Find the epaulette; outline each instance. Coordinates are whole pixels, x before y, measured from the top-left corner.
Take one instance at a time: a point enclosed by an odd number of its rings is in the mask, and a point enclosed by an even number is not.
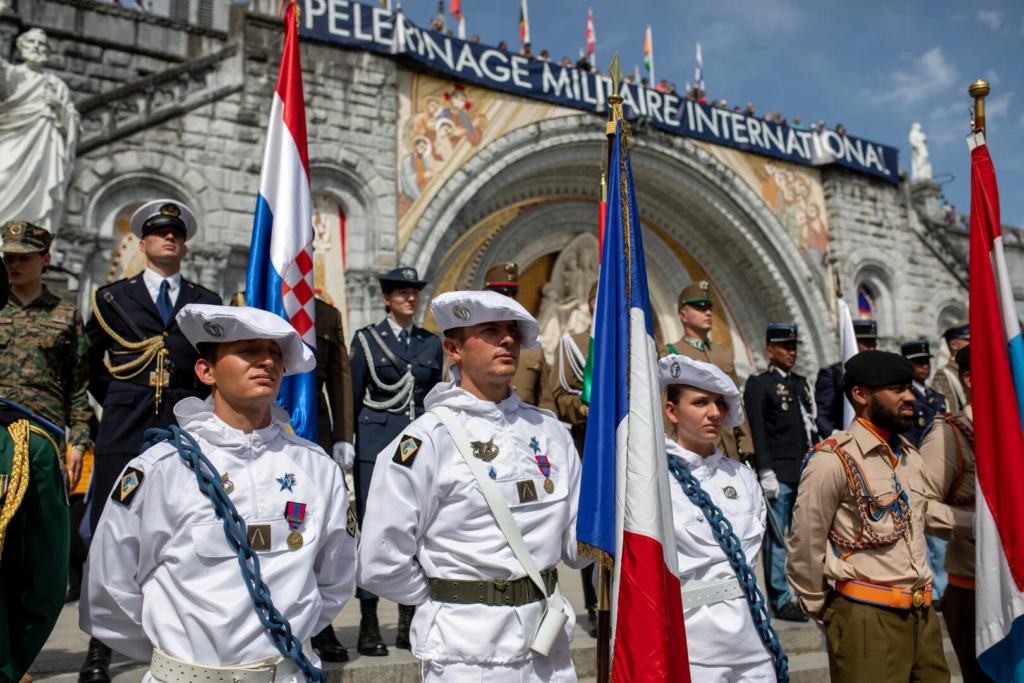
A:
[[[841,447],[853,439],[853,435],[848,431],[842,431],[834,434],[828,438],[812,446],[805,455],[801,465],[801,473],[806,466],[813,455],[818,452],[824,452],[837,453]]]
[[[182,285],[187,284],[191,288],[196,289],[196,288],[206,292],[214,296],[220,297],[220,295],[213,291],[198,283],[193,282],[189,280],[182,279]]]

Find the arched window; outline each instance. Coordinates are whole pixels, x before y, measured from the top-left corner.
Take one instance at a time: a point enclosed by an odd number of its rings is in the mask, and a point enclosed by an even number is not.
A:
[[[857,286],[857,297],[858,319],[866,319],[877,320],[878,314],[876,305],[877,295],[874,289],[868,283],[862,282]]]

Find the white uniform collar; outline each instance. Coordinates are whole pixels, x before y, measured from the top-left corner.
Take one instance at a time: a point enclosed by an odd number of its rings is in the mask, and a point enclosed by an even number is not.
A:
[[[182,277],[180,271],[166,278],[163,277],[148,267],[143,271],[143,281],[154,302],[156,302],[162,282],[166,279],[169,284],[168,293],[172,304],[176,302]]]
[[[705,458],[693,452],[687,450],[666,434],[665,436],[666,446],[666,450],[669,454],[673,455],[689,468],[694,475],[702,468],[706,468],[708,473],[712,473],[718,468],[723,456],[719,449],[715,447],[712,455]]]
[[[407,331],[407,335],[411,340],[411,334],[413,325],[411,324],[407,327],[404,328],[398,325],[389,315],[386,319],[396,339],[399,338],[400,334],[403,329]]]
[[[472,412],[491,417],[507,416],[513,413],[520,406],[521,400],[514,391],[510,391],[509,397],[497,404],[493,402],[480,399],[460,387],[457,380],[437,383],[428,393],[424,400],[424,408],[428,410],[435,406],[444,406],[454,410]],[[451,370],[456,370],[456,366],[452,365]]]
[[[180,428],[202,438],[219,449],[243,457],[259,457],[279,434],[288,428],[289,418],[287,412],[276,403],[271,406],[271,422],[269,426],[255,431],[247,435],[242,431],[229,426],[213,413],[213,406],[196,397],[190,397],[178,402],[173,409]]]
[[[780,368],[773,363],[771,366],[772,370],[777,373],[783,378],[788,378],[790,373]]]
[[[915,379],[912,383],[915,389],[916,388],[923,396],[927,396],[925,385],[921,383],[916,380]]]

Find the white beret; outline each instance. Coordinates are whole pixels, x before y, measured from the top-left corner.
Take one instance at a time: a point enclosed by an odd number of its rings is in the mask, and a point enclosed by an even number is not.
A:
[[[732,379],[718,367],[710,363],[699,361],[680,355],[669,355],[659,361],[658,373],[660,386],[663,392],[669,385],[686,385],[722,395],[728,405],[728,413],[724,422],[724,427],[736,427],[741,425],[744,420],[741,394]]]
[[[503,321],[517,321],[521,336],[521,349],[537,349],[541,348],[539,323],[525,308],[514,299],[493,291],[453,291],[436,296],[431,303],[431,312],[435,320],[443,332],[460,327],[468,327],[488,322]]]
[[[185,232],[186,241],[191,239],[196,233],[198,229],[197,219],[192,211],[183,203],[173,199],[161,199],[148,202],[135,211],[130,220],[129,229],[136,237],[143,238],[143,228],[153,229],[162,225],[172,225],[182,228]]]
[[[256,308],[198,304],[187,304],[177,313],[176,320],[180,329],[193,346],[205,343],[222,343],[253,339],[271,339],[278,342],[282,351],[285,370],[284,376],[304,373],[313,370],[316,365],[315,354],[301,339],[291,324],[276,314]]]

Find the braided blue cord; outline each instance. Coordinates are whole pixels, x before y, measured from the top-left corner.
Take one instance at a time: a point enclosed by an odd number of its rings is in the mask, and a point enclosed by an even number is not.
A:
[[[702,510],[712,528],[713,535],[725,554],[738,579],[747,601],[759,637],[771,656],[780,683],[789,683],[788,657],[783,651],[776,632],[772,626],[763,595],[757,585],[755,573],[747,563],[740,541],[733,531],[731,524],[703,489],[687,467],[670,453],[668,457],[669,470],[679,482],[687,498]]]
[[[176,426],[172,426],[168,429],[148,429],[145,435],[145,442],[140,453],[164,441],[175,447],[183,461],[196,475],[200,490],[213,504],[217,517],[222,519],[228,542],[237,553],[242,575],[253,602],[256,613],[263,626],[267,628],[272,641],[281,655],[294,661],[309,683],[327,683],[325,672],[314,666],[302,652],[301,642],[292,633],[291,625],[276,609],[272,603],[270,589],[262,580],[259,559],[248,543],[245,522],[224,490],[219,473],[209,460],[204,456],[194,438],[187,432]]]

